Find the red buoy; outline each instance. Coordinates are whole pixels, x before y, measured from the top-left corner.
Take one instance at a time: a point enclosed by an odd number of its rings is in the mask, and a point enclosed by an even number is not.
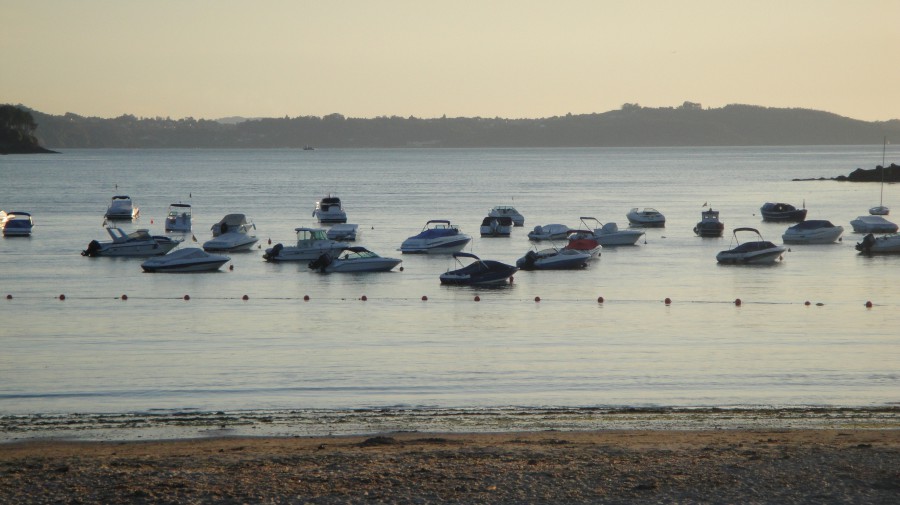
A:
[[[514,278],[515,277],[511,276],[509,278],[509,283],[513,284],[512,283],[514,282]]]
[[[872,308],[873,306],[872,302],[871,301],[867,301],[865,305],[868,308]]]
[[[271,238],[269,238],[268,241],[268,245],[271,245],[272,243]]]
[[[232,264],[230,265],[229,266],[229,270],[232,271],[234,270],[234,265]]]
[[[670,305],[672,303],[671,299],[667,297],[664,301],[665,305]]]
[[[246,301],[249,300],[249,296],[245,294],[244,296],[243,294],[242,300]]]
[[[742,300],[740,298],[736,298],[738,299],[735,299],[734,304],[737,306],[741,306],[742,304]]]
[[[810,306],[811,304],[811,302],[807,300],[807,301],[804,302],[805,307],[806,306]]]
[[[303,300],[305,301],[309,301],[310,299],[311,298],[307,295],[304,295]]]
[[[184,300],[186,301],[190,300],[190,296],[186,294],[183,297]]]
[[[475,303],[476,302],[480,302],[480,296],[476,295],[474,298]]]
[[[597,298],[597,302],[601,304],[604,303],[604,297],[602,296],[600,296]]]
[[[540,302],[541,300],[542,299],[538,296],[537,295],[534,299],[535,302]]]
[[[64,294],[60,294],[58,298],[60,299],[58,300],[62,300],[61,301],[66,299],[66,296]]]
[[[362,295],[360,298],[361,301],[367,301],[367,297],[366,295]]]
[[[12,300],[13,298],[14,297],[10,294],[7,294],[6,297],[7,300]]]
[[[121,300],[126,301],[128,300],[128,296],[126,294],[122,294],[124,295],[121,295]]]
[[[428,297],[424,295],[421,298],[422,301],[427,301],[428,299]]]
[[[404,271],[404,267],[402,266],[400,266],[399,269],[400,272]]]

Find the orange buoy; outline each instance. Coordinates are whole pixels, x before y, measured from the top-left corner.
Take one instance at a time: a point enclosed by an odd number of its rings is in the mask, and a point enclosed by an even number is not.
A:
[[[7,300],[12,300],[13,298],[14,297],[10,294],[7,294],[6,297]]]
[[[600,296],[597,298],[597,302],[601,304],[604,303],[604,297],[602,296]]]
[[[541,300],[542,299],[538,296],[537,295],[534,299],[535,302],[540,302]]]
[[[480,302],[480,296],[476,295],[474,298],[475,303],[476,302]]]
[[[736,298],[738,299],[735,299],[734,304],[737,306],[741,306],[742,304],[742,300],[740,298]]]
[[[232,271],[234,270],[234,265],[232,264],[230,265],[229,266],[229,270]]]
[[[865,304],[866,307],[868,308],[872,308],[873,306],[872,302],[871,301],[867,301]]]
[[[366,295],[362,295],[360,298],[361,301],[367,301],[367,297]]]
[[[307,295],[304,295],[303,300],[305,301],[309,301],[310,299],[311,298]]]
[[[422,301],[427,301],[428,299],[428,297],[424,295],[421,298]]]
[[[190,300],[190,296],[186,294],[183,297],[184,300],[186,301]]]
[[[672,303],[671,299],[667,297],[664,301],[665,305],[670,305]]]
[[[249,300],[249,296],[245,294],[244,296],[243,294],[242,300],[246,301]]]
[[[804,302],[805,307],[806,306],[810,306],[811,304],[811,302],[807,300],[807,301]]]
[[[60,294],[58,298],[60,299],[58,300],[62,300],[61,301],[66,299],[66,296],[64,294]]]
[[[271,238],[269,238],[268,241],[268,245],[271,245],[272,243]]]
[[[151,225],[155,223],[154,222],[152,218],[151,217],[150,223]]]
[[[126,301],[128,300],[128,296],[126,294],[122,294],[124,295],[121,295],[121,300]]]

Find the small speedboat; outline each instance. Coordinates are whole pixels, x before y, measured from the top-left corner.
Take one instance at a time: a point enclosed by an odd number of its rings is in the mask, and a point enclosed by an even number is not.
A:
[[[776,203],[768,202],[761,206],[760,211],[764,221],[777,222],[800,222],[805,220],[807,213],[807,209],[803,208],[799,209],[790,204],[784,203]]]
[[[133,204],[132,199],[126,195],[117,195],[112,197],[111,202],[106,212],[104,217],[109,220],[131,220],[139,215],[139,208]]]
[[[701,220],[696,225],[693,230],[695,234],[701,237],[722,237],[725,228],[724,223],[719,220],[719,212],[710,208],[701,212]]]
[[[573,231],[568,238],[568,242],[564,249],[570,249],[588,253],[592,259],[598,257],[602,248],[602,246],[592,233],[584,231]]]
[[[528,233],[528,238],[533,241],[554,240],[565,240],[572,229],[566,225],[560,224],[550,224],[541,226],[539,225],[534,227],[532,231]]]
[[[254,223],[243,214],[236,213],[227,215],[211,227],[213,238],[202,245],[203,249],[207,251],[247,251],[259,240],[253,233],[256,227]]]
[[[112,241],[100,241],[94,240],[89,243],[86,250],[82,251],[82,256],[95,257],[103,256],[118,257],[140,257],[164,255],[176,247],[181,241],[174,240],[168,237],[151,235],[147,229],[140,229],[127,234],[120,228],[107,226],[106,230]]]
[[[880,216],[868,215],[870,216],[859,216],[850,222],[851,225],[855,233],[894,233],[898,231],[898,225]]]
[[[192,227],[192,209],[190,204],[178,203],[174,203],[169,206],[165,223],[165,231],[170,232],[190,232]]]
[[[862,242],[856,244],[856,250],[866,255],[877,254],[900,254],[900,234],[893,233],[875,237],[871,232],[864,237]]]
[[[363,247],[351,246],[334,252],[324,253],[308,264],[308,268],[324,273],[386,272],[391,270],[403,261],[399,259],[383,257]]]
[[[806,220],[788,228],[782,236],[783,242],[787,244],[828,244],[837,241],[841,236],[844,230],[842,226],[837,226],[826,220]]]
[[[716,258],[719,263],[733,264],[772,264],[781,259],[787,248],[775,245],[771,242],[764,240],[758,230],[751,228],[743,228],[735,228],[733,232],[733,243],[737,244],[734,248],[719,252]],[[738,232],[746,232],[754,234],[758,238],[755,240],[751,240],[741,243],[738,238]]]
[[[524,270],[574,269],[586,267],[591,259],[591,255],[586,252],[573,249],[561,249],[553,247],[541,250],[531,250],[524,256],[518,259],[516,263],[517,267]]]
[[[489,211],[488,217],[508,217],[511,219],[514,226],[524,226],[525,219],[523,215],[517,211],[513,206],[496,206]]]
[[[316,206],[313,212],[313,217],[317,218],[318,222],[323,223],[344,223],[348,220],[346,213],[342,207],[342,203],[339,197],[329,194],[316,202]]]
[[[317,259],[323,254],[338,251],[351,245],[347,243],[328,239],[324,229],[317,229],[301,227],[295,229],[297,240],[295,245],[287,246],[279,243],[267,249],[263,255],[264,259],[271,262],[288,261],[309,261]]]
[[[507,284],[509,280],[520,268],[493,260],[483,260],[474,254],[463,252],[457,252],[452,254],[462,268],[448,271],[440,275],[441,284],[464,285],[486,285]],[[464,266],[460,258],[469,258],[475,260],[471,263]]]
[[[215,254],[211,254],[199,248],[184,248],[159,257],[149,259],[140,265],[145,272],[160,273],[204,272],[217,270],[223,265],[231,259],[227,256]]]
[[[579,228],[578,232],[589,232],[598,243],[603,246],[635,245],[641,236],[645,235],[645,231],[628,229],[620,230],[615,222],[602,223],[594,217],[580,217],[583,228]]]
[[[326,233],[327,238],[334,240],[351,242],[357,240],[358,224],[340,223],[342,224],[335,224],[328,229]]]
[[[627,218],[631,226],[646,227],[664,227],[666,219],[664,215],[654,208],[632,208],[626,215]]]
[[[30,236],[34,225],[31,214],[23,211],[12,211],[8,213],[0,211],[0,226],[3,236],[13,237],[18,236]]]
[[[509,237],[514,223],[510,217],[494,217],[488,216],[483,219],[480,228],[480,235],[483,237]]]
[[[419,234],[408,238],[401,244],[400,251],[404,253],[451,253],[460,251],[472,239],[468,235],[461,233],[457,226],[451,224],[450,220],[429,220]]]
[[[880,216],[889,215],[890,210],[887,206],[881,205],[870,207],[869,212],[870,215],[875,215]]]

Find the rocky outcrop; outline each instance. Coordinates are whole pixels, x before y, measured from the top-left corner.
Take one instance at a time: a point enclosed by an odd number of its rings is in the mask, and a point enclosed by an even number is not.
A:
[[[886,182],[900,182],[900,166],[892,163],[889,167],[878,166],[869,170],[858,168],[852,172],[847,176],[836,176],[834,180],[854,182],[881,182],[882,180]]]

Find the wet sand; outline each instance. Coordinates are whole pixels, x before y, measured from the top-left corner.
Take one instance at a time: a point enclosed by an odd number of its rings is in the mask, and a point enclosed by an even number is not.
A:
[[[220,437],[185,440],[84,442],[40,439],[0,444],[0,503],[342,503],[774,503],[900,503],[900,429],[876,429],[756,429],[552,431],[489,433],[390,433],[374,436],[262,437]]]

